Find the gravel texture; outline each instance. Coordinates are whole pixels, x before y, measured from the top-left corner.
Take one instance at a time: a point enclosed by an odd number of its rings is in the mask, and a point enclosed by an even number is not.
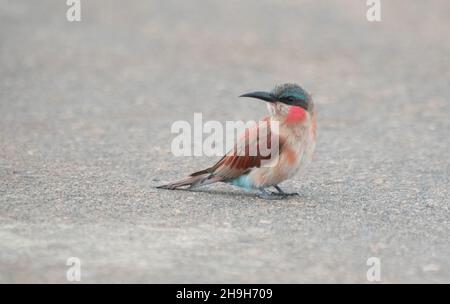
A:
[[[450,1],[382,1],[382,22],[372,24],[366,20],[366,1],[236,1],[81,1],[82,22],[67,22],[65,1],[0,0],[0,282],[66,282],[67,257],[81,258],[82,282],[227,283],[366,282],[367,260],[371,256],[381,258],[381,283],[450,282],[450,177]],[[314,95],[319,112],[316,156],[308,171],[283,185],[286,191],[299,191],[302,196],[282,201],[266,201],[227,185],[212,185],[195,192],[158,190],[154,187],[214,163],[217,157],[174,157],[171,152],[171,124],[177,120],[193,121],[194,112],[202,112],[204,120],[256,120],[267,112],[262,103],[236,97],[251,90],[267,90],[283,82],[298,82]]]

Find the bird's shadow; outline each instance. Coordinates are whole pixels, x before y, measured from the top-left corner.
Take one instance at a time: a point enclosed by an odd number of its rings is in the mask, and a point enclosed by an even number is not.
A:
[[[219,195],[231,198],[236,198],[243,197],[257,200],[275,202],[280,201],[284,201],[293,200],[296,198],[304,198],[304,195],[300,194],[298,195],[288,196],[280,199],[276,199],[272,200],[259,197],[256,192],[242,192],[222,190],[204,188],[204,189],[177,188],[178,189],[158,189],[156,190],[176,191],[196,193],[203,193],[208,194]]]

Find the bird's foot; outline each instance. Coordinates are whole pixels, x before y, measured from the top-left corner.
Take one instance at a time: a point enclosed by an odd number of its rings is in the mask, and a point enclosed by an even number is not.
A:
[[[300,194],[296,192],[289,193],[285,192],[283,193],[275,192],[275,191],[270,193],[273,195],[285,197],[294,196],[299,196]]]
[[[287,196],[280,195],[279,193],[269,192],[262,188],[261,187],[259,195],[257,196],[263,199],[270,200],[280,200],[286,198]]]
[[[272,192],[273,195],[284,196],[284,197],[291,196],[299,196],[299,193],[295,192],[289,193],[283,191],[279,186],[275,185],[274,188],[279,192]]]

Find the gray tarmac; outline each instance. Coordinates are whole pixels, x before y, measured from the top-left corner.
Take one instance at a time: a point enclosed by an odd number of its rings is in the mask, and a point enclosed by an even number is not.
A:
[[[216,283],[367,283],[368,257],[381,259],[381,283],[450,283],[450,177],[450,1],[382,1],[382,22],[367,22],[365,1],[132,1],[128,2],[107,0],[81,1],[81,22],[67,22],[65,1],[0,0],[0,283],[67,282],[68,257],[81,259],[81,282]],[[282,185],[286,191],[299,191],[301,196],[282,201],[266,201],[228,185],[212,185],[195,192],[158,190],[154,187],[215,163],[218,157],[175,157],[171,152],[171,123],[181,120],[192,122],[194,113],[202,112],[204,120],[255,120],[267,113],[263,103],[236,98],[247,91],[271,89],[276,83],[297,82],[313,94],[319,112],[316,157],[307,171]]]

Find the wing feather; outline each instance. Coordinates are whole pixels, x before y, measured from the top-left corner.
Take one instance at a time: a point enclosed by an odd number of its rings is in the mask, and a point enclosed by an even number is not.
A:
[[[244,174],[253,168],[260,167],[263,160],[271,159],[274,150],[272,149],[270,119],[266,118],[253,127],[246,129],[244,133],[240,138],[231,151],[230,151],[212,167],[208,171],[215,176],[219,176],[226,180],[232,179]],[[259,147],[259,143],[262,146],[267,145],[267,147],[271,152],[267,155],[262,155]],[[279,142],[279,147],[276,151],[280,153],[282,146],[282,141],[280,137]],[[250,152],[254,152],[256,152],[256,155],[250,155]],[[267,138],[261,137],[261,135],[267,135]]]

